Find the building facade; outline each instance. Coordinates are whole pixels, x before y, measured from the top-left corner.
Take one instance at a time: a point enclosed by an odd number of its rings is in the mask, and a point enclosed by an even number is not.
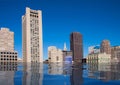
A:
[[[12,32],[7,28],[1,28],[0,33],[0,51],[14,51],[14,33]]]
[[[18,55],[16,51],[14,51],[14,33],[12,32],[7,28],[1,28],[0,33],[0,62],[17,62],[17,57]]]
[[[63,61],[66,62],[72,62],[72,51],[64,51],[63,49],[62,53],[63,51]]]
[[[73,32],[72,34],[71,32],[70,39],[70,49],[73,53],[73,61],[76,62],[82,62],[83,54],[83,46],[82,35],[78,32]]]
[[[106,63],[104,64],[108,63],[111,63],[111,54],[101,53],[95,53],[93,54],[89,54],[87,58],[87,63],[99,64],[104,63],[102,64]]]
[[[109,40],[104,40],[101,42],[100,51],[102,53],[111,54],[111,48]]]
[[[115,46],[111,47],[111,56],[112,62],[120,62],[120,46]]]
[[[59,63],[63,62],[63,54],[61,49],[57,49],[55,46],[51,46],[49,47],[48,48],[48,61],[52,63],[61,62]]]
[[[26,11],[25,15],[22,16],[22,40],[23,38],[22,43],[23,58],[23,62],[43,62],[43,45],[42,41],[43,43],[42,34],[42,12],[39,10],[33,10],[27,7],[26,6]]]

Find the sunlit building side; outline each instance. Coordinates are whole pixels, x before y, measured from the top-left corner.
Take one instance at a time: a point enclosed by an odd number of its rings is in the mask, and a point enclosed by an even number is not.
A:
[[[62,50],[57,48],[58,47],[53,46],[49,46],[48,49],[48,60],[50,63],[54,63],[61,62],[59,63],[63,62],[63,54]]]
[[[0,62],[17,62],[17,58],[18,54],[17,51],[14,50],[14,32],[12,32],[7,28],[1,28],[0,31]]]
[[[26,6],[26,11],[25,15],[22,16],[22,48],[23,58],[23,62],[43,62],[43,45],[42,41],[43,43],[42,34],[42,11],[40,10],[33,10],[27,7]]]

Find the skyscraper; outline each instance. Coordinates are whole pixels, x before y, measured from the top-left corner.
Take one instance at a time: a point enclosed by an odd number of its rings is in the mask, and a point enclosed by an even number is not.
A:
[[[24,62],[43,62],[43,49],[42,40],[43,42],[42,37],[42,12],[39,10],[33,10],[27,7],[26,6],[26,11],[25,15],[22,16],[22,40],[23,38],[22,43],[23,59]]]
[[[111,54],[111,48],[109,40],[104,40],[101,42],[100,51],[102,53]]]
[[[73,53],[73,61],[76,62],[82,62],[83,54],[83,49],[82,36],[79,32],[73,32],[72,34],[71,32],[70,39],[70,49]]]

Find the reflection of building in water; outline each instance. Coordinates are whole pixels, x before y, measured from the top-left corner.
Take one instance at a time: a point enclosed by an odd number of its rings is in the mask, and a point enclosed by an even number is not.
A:
[[[70,66],[64,66],[63,63],[50,63],[47,65],[46,66],[47,70],[46,68],[47,71],[44,75],[43,85],[71,85],[70,82],[70,77],[69,73],[71,72],[68,72],[72,70],[68,67]]]
[[[14,71],[6,71],[8,72],[4,71],[0,71],[0,85],[14,85]]]
[[[120,46],[115,46],[111,48],[111,54],[112,62],[120,62]]]
[[[89,66],[88,69],[89,70],[88,77],[102,80],[106,81],[111,80],[119,80],[120,78],[120,71],[119,73],[120,69],[120,63],[113,63],[115,64],[111,63],[112,64],[104,63],[99,64],[95,63],[96,64],[92,63],[89,63],[88,66]]]
[[[48,68],[48,73],[54,75],[59,74],[63,74],[63,63],[49,63]]]
[[[0,84],[3,85],[14,85],[14,71],[17,71],[17,62],[12,62],[14,63],[8,62],[0,62]]]
[[[23,73],[24,71],[23,76],[23,85],[42,85],[43,77],[43,63],[24,63],[24,68]]]
[[[0,71],[17,71],[17,62],[0,62]]]
[[[82,76],[83,72],[82,68],[82,64],[75,64],[73,67],[72,73],[71,76],[71,85],[82,85],[83,83],[83,77]]]

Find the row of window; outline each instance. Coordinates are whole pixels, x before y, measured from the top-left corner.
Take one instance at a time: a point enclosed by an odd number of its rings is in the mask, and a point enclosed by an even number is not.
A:
[[[32,17],[38,18],[38,15],[30,14],[31,18]]]
[[[17,54],[17,52],[0,52],[0,54]]]
[[[16,60],[17,62],[17,59],[10,59],[6,58],[8,59],[4,58],[1,58],[1,60]]]
[[[0,68],[0,71],[17,71],[17,68]]]
[[[1,57],[6,57],[9,58],[7,57],[13,58],[17,58],[17,56],[11,56],[5,55],[1,55],[0,57],[3,58]]]

